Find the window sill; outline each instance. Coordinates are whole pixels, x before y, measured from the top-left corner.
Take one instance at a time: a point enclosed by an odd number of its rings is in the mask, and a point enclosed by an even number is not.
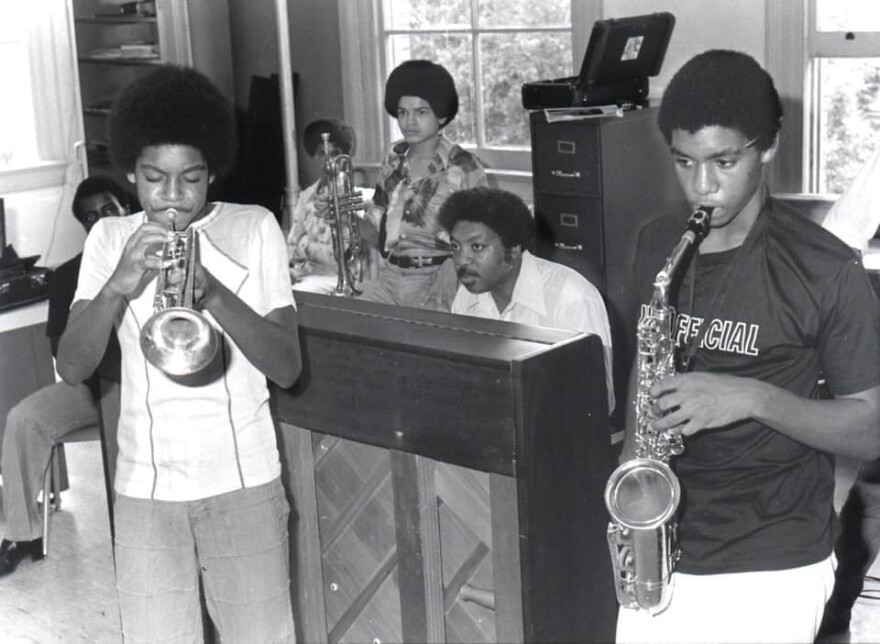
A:
[[[63,185],[69,161],[43,161],[27,166],[10,169],[0,169],[0,194],[4,194],[49,188]]]

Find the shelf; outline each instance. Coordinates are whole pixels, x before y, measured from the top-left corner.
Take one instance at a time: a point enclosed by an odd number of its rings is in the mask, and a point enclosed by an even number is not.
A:
[[[163,62],[160,57],[153,57],[149,58],[139,57],[131,57],[125,58],[121,57],[115,58],[83,56],[78,58],[79,62],[84,63],[111,65],[138,66],[150,66],[161,65]]]
[[[99,117],[105,117],[109,116],[111,112],[110,109],[102,108],[84,108],[83,111],[84,115]]]
[[[157,17],[153,16],[112,15],[96,15],[89,17],[84,17],[76,18],[75,21],[78,24],[132,24],[157,23]]]

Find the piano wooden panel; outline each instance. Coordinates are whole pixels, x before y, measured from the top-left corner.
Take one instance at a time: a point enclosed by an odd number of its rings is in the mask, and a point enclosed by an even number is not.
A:
[[[553,642],[613,641],[617,609],[605,532],[608,521],[601,495],[612,465],[601,342],[595,337],[452,315],[297,293],[305,371],[293,390],[273,390],[286,482],[291,493],[291,570],[300,641],[314,642],[391,641],[417,642],[444,641]]]

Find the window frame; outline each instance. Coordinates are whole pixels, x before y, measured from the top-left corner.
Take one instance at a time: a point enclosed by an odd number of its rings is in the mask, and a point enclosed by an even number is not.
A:
[[[70,0],[34,0],[30,8],[33,14],[26,38],[30,70],[38,153],[38,159],[8,168],[0,168],[0,194],[17,193],[64,185],[69,182],[76,184],[83,177],[81,108],[79,103],[78,76],[73,43],[73,15]],[[78,167],[72,173],[71,165]]]
[[[396,30],[386,32],[382,23],[382,0],[347,0],[339,5],[342,60],[343,93],[343,111],[345,118],[358,132],[358,148],[354,160],[363,167],[379,167],[393,135],[392,119],[385,114],[383,106],[384,79],[390,70],[384,71],[388,54],[384,37],[386,33],[400,33]],[[523,178],[531,176],[531,147],[527,146],[521,149],[478,147],[474,150],[489,166],[487,172],[491,175]],[[594,22],[600,18],[601,8],[590,0],[571,0],[572,69],[579,68]],[[476,96],[477,109],[482,105],[482,97]],[[480,32],[512,31],[488,29]]]
[[[813,150],[817,140],[819,116],[816,112],[818,101],[818,90],[814,60],[818,58],[880,58],[880,32],[817,32],[816,27],[816,0],[801,0],[797,2],[766,2],[766,32],[767,68],[773,77],[782,98],[785,119],[776,160],[772,166],[768,180],[772,189],[777,192],[815,192],[818,185],[818,168]]]

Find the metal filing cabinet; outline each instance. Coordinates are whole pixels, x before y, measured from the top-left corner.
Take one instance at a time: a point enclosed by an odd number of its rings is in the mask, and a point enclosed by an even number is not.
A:
[[[618,403],[614,426],[622,426],[627,377],[632,363],[635,340],[634,299],[630,278],[637,233],[643,223],[665,212],[683,211],[687,206],[677,182],[669,150],[656,124],[657,107],[626,111],[622,117],[612,116],[571,121],[548,122],[544,111],[535,111],[530,114],[535,218],[538,231],[537,255],[575,268],[601,291],[606,300],[615,351],[615,392]]]

